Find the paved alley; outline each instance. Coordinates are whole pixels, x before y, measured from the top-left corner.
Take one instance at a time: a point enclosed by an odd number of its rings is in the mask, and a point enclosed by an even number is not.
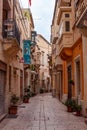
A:
[[[42,94],[44,95],[39,95],[30,99],[30,103],[28,104],[23,104],[19,106],[18,115],[16,118],[12,118],[6,117],[0,124],[0,130],[87,130],[87,126],[84,122],[84,118],[83,117],[79,117],[75,116],[71,113],[66,112],[66,107],[62,104],[56,99],[51,96],[51,94]]]

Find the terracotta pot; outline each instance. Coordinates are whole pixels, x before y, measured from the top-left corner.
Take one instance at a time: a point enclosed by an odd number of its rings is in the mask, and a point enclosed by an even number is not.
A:
[[[27,98],[23,100],[23,103],[29,103],[29,98],[28,100]]]
[[[76,111],[76,116],[81,116],[81,112],[80,111]]]
[[[87,117],[85,120],[85,124],[87,124]]]
[[[71,106],[67,106],[67,112],[73,112],[73,110]]]
[[[16,115],[17,113],[17,106],[10,106],[9,109],[9,114]]]

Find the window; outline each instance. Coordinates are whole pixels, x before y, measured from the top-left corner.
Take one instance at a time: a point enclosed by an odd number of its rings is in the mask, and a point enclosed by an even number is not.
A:
[[[69,18],[70,15],[69,14],[65,14],[65,17],[68,18]]]
[[[67,21],[65,23],[65,30],[66,32],[70,31],[70,23],[71,22]]]
[[[58,38],[59,36],[60,38],[63,32],[63,22],[62,22],[59,28]]]
[[[44,52],[42,50],[42,65],[44,65]]]

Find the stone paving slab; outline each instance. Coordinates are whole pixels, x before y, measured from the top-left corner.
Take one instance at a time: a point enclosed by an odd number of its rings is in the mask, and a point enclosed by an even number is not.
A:
[[[75,116],[71,113],[69,113],[66,111],[66,107],[60,102],[55,98],[52,97],[51,94],[41,94],[43,95],[39,95],[30,99],[30,102],[27,104],[25,104],[25,103],[19,106],[18,110],[18,114],[17,118],[5,118],[0,124],[0,130],[87,130],[87,126],[84,122],[84,118],[83,117],[79,117]]]

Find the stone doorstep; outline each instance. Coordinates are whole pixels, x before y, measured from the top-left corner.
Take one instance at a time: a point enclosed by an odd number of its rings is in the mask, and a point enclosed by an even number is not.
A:
[[[85,118],[85,124],[87,124],[87,118]]]
[[[3,119],[7,116],[7,113],[3,114],[0,116],[0,122],[4,120]]]

